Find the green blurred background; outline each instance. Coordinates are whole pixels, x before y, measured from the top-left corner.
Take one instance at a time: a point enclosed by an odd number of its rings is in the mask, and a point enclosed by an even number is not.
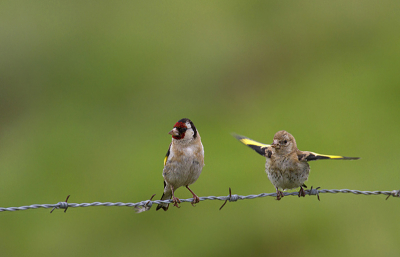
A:
[[[154,193],[161,198],[163,159],[172,138],[167,133],[179,118],[190,117],[199,130],[205,150],[205,167],[199,179],[191,188],[200,196],[227,195],[230,186],[235,194],[246,195],[275,191],[264,172],[264,159],[235,140],[229,133],[235,132],[265,143],[271,143],[275,131],[285,129],[295,136],[300,149],[322,153],[363,157],[357,161],[323,161],[311,163],[311,175],[307,184],[329,189],[388,190],[399,189],[400,97],[400,1],[200,1],[63,1],[3,1],[0,11],[0,206],[5,207],[59,202],[71,195],[69,202],[137,202],[148,199]],[[0,213],[0,249],[2,256],[244,256],[399,256],[399,199],[380,196],[358,196],[350,194],[322,194],[320,203],[315,197],[288,197],[279,202],[270,197],[229,203],[219,212],[222,201],[204,201],[194,208],[187,203],[166,212],[152,210],[139,214],[126,207],[69,208],[66,213],[44,209]],[[179,189],[176,196],[189,199],[192,195],[185,189]]]

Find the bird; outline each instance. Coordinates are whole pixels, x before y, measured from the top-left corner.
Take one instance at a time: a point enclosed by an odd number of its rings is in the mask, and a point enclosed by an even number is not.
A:
[[[272,144],[266,144],[258,142],[244,136],[238,135],[234,133],[232,134],[237,140],[251,148],[259,154],[266,157],[265,170],[269,179],[276,189],[277,196],[276,200],[280,200],[284,195],[279,189],[285,190],[288,189],[300,188],[298,196],[305,196],[305,192],[303,188],[307,186],[304,183],[308,178],[310,170],[309,161],[328,159],[343,160],[355,160],[360,158],[358,157],[347,157],[343,156],[319,154],[314,152],[306,151],[300,151],[297,147],[295,138],[288,132],[283,130],[277,132],[274,136]]]
[[[201,140],[200,134],[191,120],[187,118],[183,118],[178,121],[169,133],[172,137],[172,141],[169,146],[167,153],[164,159],[164,166],[162,175],[164,179],[164,191],[161,200],[167,200],[172,198],[174,204],[173,205],[179,208],[180,200],[175,195],[176,190],[180,187],[185,186],[190,191],[193,196],[192,206],[193,206],[200,201],[199,197],[188,187],[198,180],[204,166],[204,149]],[[159,203],[156,210],[162,209],[167,212],[169,204],[167,203]]]

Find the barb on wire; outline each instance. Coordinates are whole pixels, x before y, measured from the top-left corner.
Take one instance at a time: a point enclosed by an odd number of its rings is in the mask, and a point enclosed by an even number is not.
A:
[[[220,210],[226,205],[227,201],[232,202],[234,202],[238,200],[239,199],[237,194],[233,195],[231,193],[231,189],[229,186],[229,195],[228,197],[223,204],[219,209]]]
[[[153,194],[150,198],[143,206],[139,205],[138,205],[134,207],[137,214],[138,213],[139,213],[150,210],[150,209],[152,206],[152,200],[156,194]]]
[[[152,200],[154,195],[148,200],[135,203],[109,202],[77,203],[67,203],[69,196],[67,198],[65,202],[60,202],[56,204],[35,204],[26,206],[14,207],[0,207],[0,212],[24,210],[42,208],[53,208],[51,212],[55,209],[65,209],[64,212],[70,207],[72,208],[81,207],[104,206],[118,206],[135,207],[135,209],[144,208],[143,211],[149,210],[153,204],[168,203],[172,203],[172,200]],[[334,194],[341,193],[350,193],[358,195],[387,195],[386,201],[390,196],[396,197],[400,197],[400,190],[386,191],[364,191],[344,189],[330,189],[332,190],[324,189],[320,190],[318,186],[316,189],[305,190],[306,195],[317,195],[319,201],[319,194],[324,193],[330,193]],[[263,197],[277,197],[276,193],[263,193],[256,195],[249,195],[245,196],[239,195],[231,195],[231,188],[228,196],[217,196],[199,197],[200,201],[211,200],[215,200],[226,201],[220,208],[224,207],[227,201],[232,202],[239,200],[253,199]],[[285,192],[283,196],[298,196],[298,192]],[[193,202],[193,197],[188,199],[179,199],[183,202]]]
[[[320,198],[318,189],[320,189],[320,187],[318,187],[314,189],[313,190],[313,186],[312,185],[309,191],[309,195],[311,196],[312,195],[317,195],[317,198],[320,202]]]
[[[56,205],[59,205],[54,207],[53,208],[50,212],[51,214],[56,208],[59,209],[57,208],[65,209],[64,212],[65,214],[68,208],[68,204],[67,202],[70,196],[69,194],[66,198],[65,202],[60,202]]]
[[[388,194],[388,195],[386,199],[386,200],[391,196],[396,197],[400,197],[400,190],[393,190],[393,192],[392,190],[390,194]]]

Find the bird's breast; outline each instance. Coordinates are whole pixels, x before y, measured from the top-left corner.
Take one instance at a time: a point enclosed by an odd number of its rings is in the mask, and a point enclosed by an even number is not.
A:
[[[295,160],[289,156],[281,156],[278,158],[267,158],[266,165],[266,172],[268,175],[268,177],[274,186],[279,188],[286,189],[290,189],[295,188],[300,186],[307,180],[309,173],[309,167],[308,163]]]
[[[171,152],[169,157],[163,170],[163,175],[168,184],[174,185],[176,187],[187,185],[194,183],[198,178],[201,172],[204,165],[204,153],[202,147],[194,147],[188,147],[177,149],[171,148]]]

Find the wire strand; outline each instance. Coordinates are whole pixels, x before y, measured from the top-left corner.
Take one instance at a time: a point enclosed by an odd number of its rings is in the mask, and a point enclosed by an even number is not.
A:
[[[168,203],[172,203],[172,200],[152,200],[153,196],[148,200],[132,203],[114,202],[103,202],[81,203],[67,203],[68,197],[67,197],[66,201],[55,204],[35,204],[17,207],[0,207],[0,212],[11,211],[17,211],[42,208],[54,208],[51,212],[55,209],[64,209],[65,211],[69,208],[85,207],[104,206],[109,207],[113,206],[124,207],[136,207],[137,211],[140,212],[149,210],[153,204]],[[365,191],[345,189],[324,189],[312,188],[309,190],[305,190],[306,195],[316,195],[319,199],[319,194],[328,193],[334,194],[343,193],[349,193],[359,195],[386,195],[388,200],[389,196],[400,197],[400,190],[386,191]],[[231,191],[228,196],[213,196],[199,197],[200,201],[211,200],[215,200],[226,201],[220,209],[225,205],[227,201],[232,202],[243,200],[265,197],[276,197],[277,193],[263,193],[255,195],[249,195],[245,196],[233,194],[232,196]],[[298,192],[284,192],[284,196],[298,196]],[[180,199],[181,203],[188,202],[192,202],[194,198],[190,198],[186,199]]]

